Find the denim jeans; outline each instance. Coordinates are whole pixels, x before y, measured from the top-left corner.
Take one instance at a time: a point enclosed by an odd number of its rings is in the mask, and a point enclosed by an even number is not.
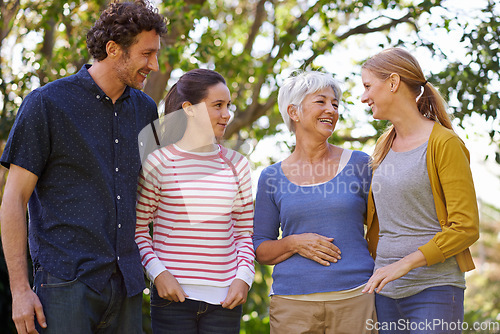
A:
[[[231,310],[223,308],[221,305],[215,305],[200,301],[187,299],[183,302],[175,302],[164,299],[158,296],[157,290],[153,286],[151,297],[151,315],[153,334],[161,334],[165,333],[172,334],[238,334],[240,330],[240,322],[242,311],[242,306],[240,305]]]
[[[390,298],[377,294],[375,298],[379,329],[379,334],[432,334],[430,333],[449,334],[462,333],[464,309],[464,290],[457,287],[447,285],[428,288],[419,293],[409,297],[397,299]]]
[[[34,290],[40,299],[47,322],[47,329],[41,328],[36,321],[38,332],[42,334],[58,334],[62,333],[83,334],[97,333],[102,334],[106,333],[113,334],[117,333],[132,334],[142,334],[142,294],[127,298],[122,276],[118,273],[113,274],[104,291],[100,294],[91,289],[77,279],[70,281],[62,280],[51,275],[41,267],[36,270],[34,285]]]

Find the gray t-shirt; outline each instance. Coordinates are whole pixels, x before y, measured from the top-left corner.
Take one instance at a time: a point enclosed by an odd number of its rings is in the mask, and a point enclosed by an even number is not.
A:
[[[380,228],[375,269],[388,265],[397,261],[413,252],[433,238],[441,229],[437,216],[432,192],[426,165],[427,142],[414,149],[406,152],[398,152],[390,151],[374,173],[372,187]],[[454,256],[441,263],[414,269],[404,276],[387,284],[379,294],[392,298],[402,298],[414,295],[429,287],[448,285],[456,286],[465,289],[465,282],[464,275],[460,270]]]

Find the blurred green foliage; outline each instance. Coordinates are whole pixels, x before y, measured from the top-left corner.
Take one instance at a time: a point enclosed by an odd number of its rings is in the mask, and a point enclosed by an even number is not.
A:
[[[198,67],[212,68],[223,74],[232,93],[234,117],[226,133],[237,144],[248,140],[253,148],[258,141],[282,132],[280,115],[276,106],[277,88],[291,69],[323,69],[316,62],[323,54],[356,56],[360,53],[372,54],[387,46],[402,46],[409,49],[426,48],[434,58],[444,60],[444,67],[429,74],[429,81],[439,87],[449,101],[455,117],[461,121],[473,115],[478,115],[494,124],[500,107],[499,95],[500,49],[500,4],[494,0],[485,0],[483,10],[478,14],[454,8],[451,1],[431,0],[417,1],[395,0],[297,0],[285,1],[263,0],[167,0],[157,1],[160,12],[168,18],[169,32],[162,42],[163,48],[159,59],[161,71],[149,77],[145,91],[159,102],[174,79],[184,71]],[[86,33],[106,4],[106,0],[26,0],[22,1],[0,1],[0,148],[4,144],[23,98],[33,89],[48,82],[74,73],[84,64],[90,61],[85,42]],[[490,263],[500,263],[498,244],[499,231],[492,228],[500,219],[495,219],[482,232],[482,236],[475,248],[475,257],[481,259],[481,271],[477,270],[469,276],[466,304],[466,320],[471,323],[475,321],[499,321],[500,304],[499,271]],[[256,334],[269,332],[268,298],[272,267],[256,265],[256,277],[243,312],[241,333]],[[374,141],[386,126],[386,122],[370,121],[371,129],[366,136],[353,135],[359,121],[346,112],[341,118],[342,128],[330,140],[335,143],[349,142],[357,148]],[[449,61],[451,54],[441,48],[439,41],[431,40],[421,32],[426,29],[461,34],[461,45],[466,51],[465,61]],[[0,331],[14,334],[14,328],[10,316],[10,295],[5,264],[0,253]],[[343,96],[347,111],[359,97],[352,93],[363,57],[354,57],[352,74],[337,78],[346,88]],[[500,163],[500,129],[492,125],[489,132],[492,143],[498,146],[495,158]],[[150,333],[149,295],[145,293],[143,307],[145,332]],[[367,40],[380,40],[377,50],[366,50]],[[0,199],[5,178],[3,172],[0,178]],[[398,30],[408,32],[404,37],[394,35]]]

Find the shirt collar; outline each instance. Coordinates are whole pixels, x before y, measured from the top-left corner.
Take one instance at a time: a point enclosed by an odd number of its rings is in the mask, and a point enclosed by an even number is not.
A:
[[[96,84],[94,80],[88,71],[88,69],[93,65],[89,64],[85,64],[76,75],[84,88],[89,91],[94,95],[96,99],[100,101],[108,97],[107,96],[100,87]],[[118,98],[117,102],[125,99],[130,97],[130,87],[127,85],[122,95]]]

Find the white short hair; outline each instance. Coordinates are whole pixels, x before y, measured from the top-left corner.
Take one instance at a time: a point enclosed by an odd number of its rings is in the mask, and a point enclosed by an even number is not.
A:
[[[338,83],[331,74],[315,71],[299,72],[295,71],[293,75],[285,80],[278,93],[278,106],[284,122],[291,132],[295,132],[295,127],[288,114],[287,110],[289,105],[293,105],[300,107],[305,97],[310,94],[314,93],[328,87],[332,87],[336,98],[340,101],[342,93],[341,89]]]

